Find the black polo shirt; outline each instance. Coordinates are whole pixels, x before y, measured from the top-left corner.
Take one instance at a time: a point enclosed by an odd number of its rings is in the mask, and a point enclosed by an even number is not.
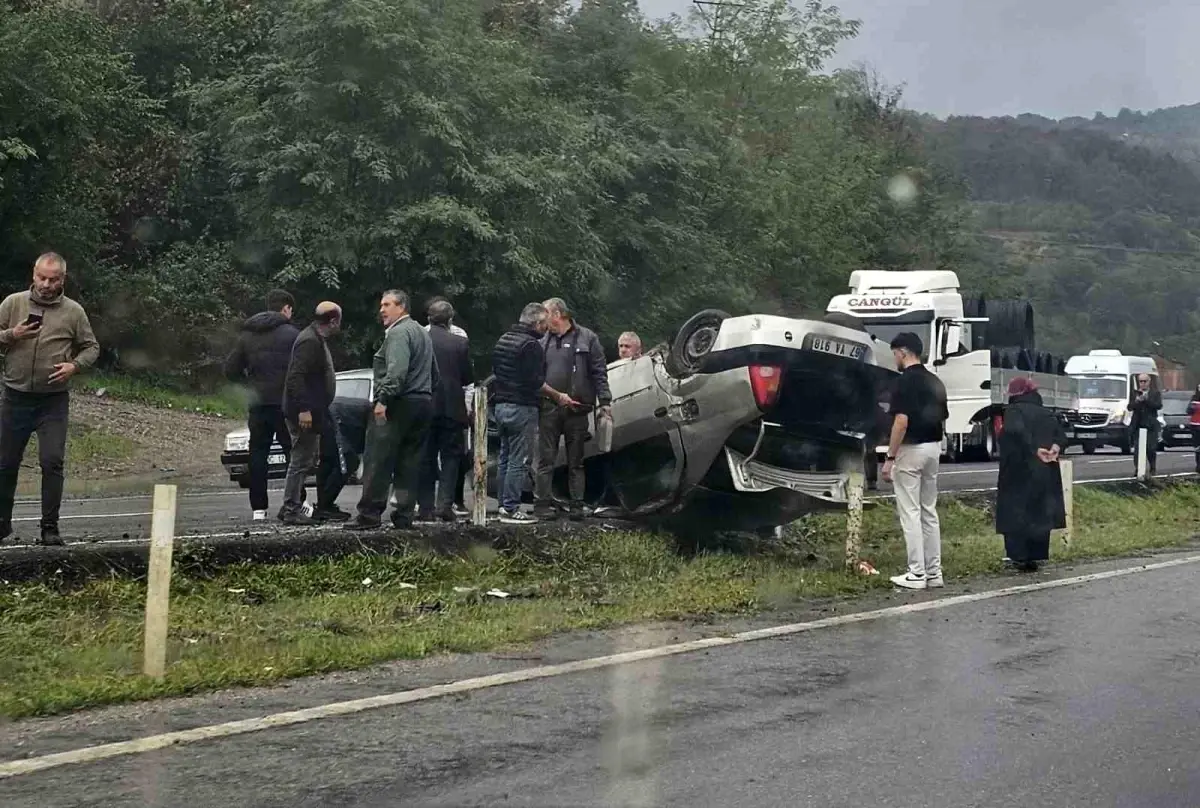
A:
[[[890,412],[894,415],[905,414],[908,418],[908,426],[903,444],[918,444],[940,442],[944,435],[944,423],[948,418],[947,396],[943,382],[922,364],[916,364],[905,369],[895,384],[892,394]]]

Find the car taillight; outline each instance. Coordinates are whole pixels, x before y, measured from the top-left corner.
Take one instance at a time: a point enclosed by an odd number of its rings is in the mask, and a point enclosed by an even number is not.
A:
[[[777,366],[765,365],[751,365],[749,369],[751,385],[757,406],[765,411],[774,405],[778,396],[781,384],[783,369]]]

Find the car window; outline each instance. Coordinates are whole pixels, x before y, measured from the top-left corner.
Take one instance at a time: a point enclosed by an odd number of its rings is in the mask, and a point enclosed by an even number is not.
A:
[[[1172,397],[1164,399],[1162,413],[1164,415],[1186,415],[1188,410],[1189,399]]]
[[[370,400],[371,380],[360,378],[351,378],[349,379],[338,379],[336,383],[336,397],[343,398]]]

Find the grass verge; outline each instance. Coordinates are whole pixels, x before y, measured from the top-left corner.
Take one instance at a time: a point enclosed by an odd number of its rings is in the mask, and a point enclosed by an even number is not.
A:
[[[246,393],[234,385],[229,385],[215,393],[195,393],[181,391],[151,379],[145,379],[133,376],[92,371],[76,380],[79,391],[96,392],[102,390],[114,399],[135,402],[159,408],[236,418],[244,417],[247,409]]]
[[[12,718],[55,713],[83,707],[238,685],[260,684],[312,673],[360,667],[389,659],[422,657],[433,653],[481,651],[570,629],[595,628],[637,621],[745,613],[782,608],[807,599],[856,596],[888,586],[886,575],[859,578],[840,571],[845,518],[826,514],[795,523],[781,542],[732,542],[695,555],[681,555],[670,537],[640,533],[598,533],[590,538],[533,543],[501,551],[482,546],[462,557],[413,551],[392,555],[362,555],[300,563],[232,566],[207,579],[178,575],[173,581],[168,675],[159,683],[139,676],[144,583],[111,578],[68,590],[42,584],[3,587],[0,598],[0,715]],[[1195,534],[1200,510],[1200,485],[1177,485],[1143,498],[1076,489],[1077,536],[1068,549],[1056,539],[1052,554],[1057,562],[1111,556],[1182,545]],[[946,498],[942,506],[945,574],[953,579],[1001,571],[1002,541],[992,534],[987,508]],[[866,514],[864,555],[885,572],[902,567],[903,547],[891,508],[879,507]],[[486,595],[493,586],[511,594],[506,600]]]

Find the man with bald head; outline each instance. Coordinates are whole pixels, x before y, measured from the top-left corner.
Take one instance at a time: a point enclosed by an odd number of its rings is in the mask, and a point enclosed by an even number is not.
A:
[[[9,295],[0,304],[0,350],[4,352],[3,399],[0,408],[0,541],[12,533],[12,512],[19,468],[31,434],[37,433],[42,479],[41,543],[62,545],[58,524],[64,484],[64,468],[69,408],[68,379],[92,365],[99,356],[99,346],[82,305],[64,295],[67,267],[63,257],[53,252],[42,254],[35,262],[30,289]]]
[[[329,413],[336,391],[336,375],[327,340],[341,329],[342,309],[335,303],[326,300],[317,306],[312,323],[300,332],[293,346],[284,386],[283,409],[292,439],[292,448],[284,491],[284,502],[278,517],[285,524],[304,525],[347,519],[349,514],[336,508],[336,498],[342,487],[339,453],[335,422]],[[302,508],[306,477],[315,466],[317,471],[317,505],[311,516],[304,514]]]

